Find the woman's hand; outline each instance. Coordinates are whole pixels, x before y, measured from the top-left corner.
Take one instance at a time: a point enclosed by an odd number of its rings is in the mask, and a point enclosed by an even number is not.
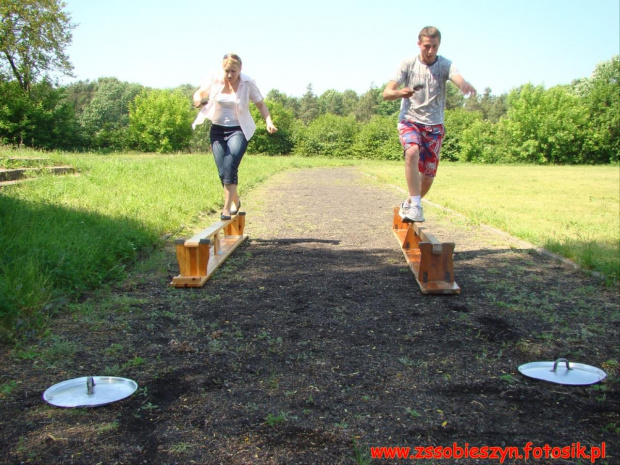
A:
[[[261,101],[255,104],[259,111],[261,115],[265,120],[268,133],[273,134],[278,130],[273,123],[268,109],[264,101]]]
[[[208,95],[209,95],[207,91],[204,87],[200,87],[193,95],[193,103],[194,107],[198,108],[206,104]]]
[[[268,133],[273,134],[278,131],[277,130],[277,129],[271,120],[270,116],[266,122],[266,128],[268,132]]]

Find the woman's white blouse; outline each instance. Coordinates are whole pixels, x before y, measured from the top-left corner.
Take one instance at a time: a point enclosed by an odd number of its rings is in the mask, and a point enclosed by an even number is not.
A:
[[[241,72],[239,85],[236,94],[236,115],[240,126],[247,140],[250,140],[256,129],[256,125],[251,115],[249,108],[249,102],[256,103],[262,102],[263,98],[254,80]],[[192,125],[194,129],[198,125],[203,123],[205,119],[214,120],[217,103],[217,96],[221,93],[224,88],[224,71],[213,75],[202,86],[209,94],[209,99],[207,104],[201,109]]]

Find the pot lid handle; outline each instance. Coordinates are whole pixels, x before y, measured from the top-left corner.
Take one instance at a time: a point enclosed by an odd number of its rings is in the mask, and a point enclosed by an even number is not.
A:
[[[558,371],[557,370],[557,367],[559,363],[566,363],[566,366],[567,370],[572,370],[572,369],[569,364],[569,361],[565,358],[558,358],[554,363],[553,368],[549,371],[554,372]]]
[[[93,395],[94,393],[94,388],[95,384],[94,379],[93,377],[88,377],[86,382],[87,388],[87,395]]]

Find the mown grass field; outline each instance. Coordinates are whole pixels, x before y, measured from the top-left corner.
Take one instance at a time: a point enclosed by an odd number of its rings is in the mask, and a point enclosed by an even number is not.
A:
[[[463,214],[473,222],[489,225],[521,239],[570,259],[585,268],[599,272],[613,281],[618,279],[620,268],[620,172],[618,166],[551,166],[517,165],[486,165],[443,163],[427,199],[433,203]],[[402,164],[386,164],[364,165],[364,171],[376,177],[382,182],[406,188]]]
[[[47,320],[78,295],[124,275],[125,270],[163,243],[209,222],[221,208],[222,192],[211,155],[168,155],[134,154],[106,155],[54,153],[45,155],[51,163],[72,165],[79,172],[78,176],[43,176],[34,181],[1,188],[0,198],[0,337],[7,340],[44,327]],[[612,281],[619,276],[619,174],[617,166],[593,167],[500,166],[452,164],[444,163],[428,200],[464,214],[473,221],[484,223],[572,259],[584,267],[600,272]],[[241,169],[240,197],[248,195],[252,188],[282,170],[323,166],[355,165],[381,182],[405,187],[402,163],[353,161],[291,157],[246,156]],[[363,199],[342,199],[343,208],[363,208]],[[0,157],[16,156],[14,151],[0,151]],[[35,152],[21,152],[20,156],[42,156]]]

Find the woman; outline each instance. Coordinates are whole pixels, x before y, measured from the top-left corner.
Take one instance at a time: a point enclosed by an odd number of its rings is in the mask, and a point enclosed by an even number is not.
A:
[[[194,93],[193,100],[196,107],[201,106],[207,97],[209,102],[202,108],[192,126],[193,128],[207,119],[211,120],[210,138],[214,157],[221,182],[224,188],[225,200],[220,220],[228,220],[239,211],[241,205],[237,190],[238,178],[238,168],[249,141],[256,129],[256,125],[250,113],[249,102],[253,102],[266,122],[266,129],[271,135],[277,131],[271,119],[270,113],[256,84],[250,77],[241,73],[242,63],[237,54],[228,54],[223,57],[222,71],[214,75],[208,80]]]

